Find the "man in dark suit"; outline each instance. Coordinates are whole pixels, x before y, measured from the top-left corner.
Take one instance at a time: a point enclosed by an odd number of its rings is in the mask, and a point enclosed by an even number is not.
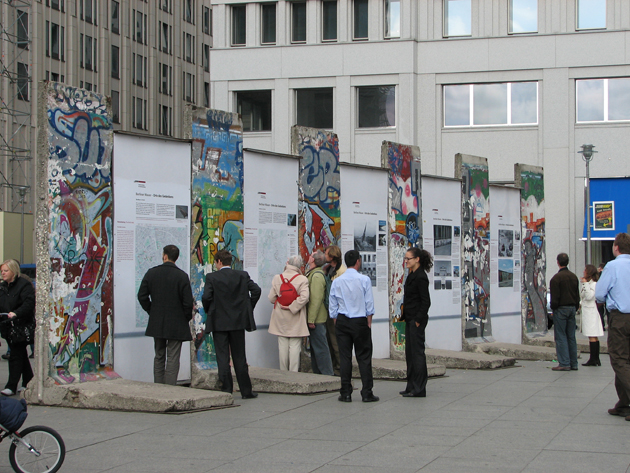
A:
[[[175,265],[179,255],[179,248],[174,245],[166,245],[163,250],[163,264],[150,269],[145,275],[141,283],[137,298],[142,307],[149,315],[149,319],[145,335],[153,337],[155,350],[154,367],[154,383],[176,385],[180,362],[180,356],[182,341],[188,341],[192,339],[189,322],[192,318],[194,302],[189,278],[186,273]]]
[[[261,288],[251,280],[247,272],[231,269],[232,255],[226,250],[221,250],[216,253],[215,258],[217,270],[206,275],[205,287],[202,299],[203,306],[206,313],[206,333],[212,333],[215,346],[218,368],[218,373],[222,391],[233,393],[233,382],[229,362],[229,358],[231,353],[236,376],[243,399],[255,398],[258,394],[253,392],[247,364],[245,346],[245,330],[250,332],[256,330],[256,326],[253,315],[254,308],[261,295]]]

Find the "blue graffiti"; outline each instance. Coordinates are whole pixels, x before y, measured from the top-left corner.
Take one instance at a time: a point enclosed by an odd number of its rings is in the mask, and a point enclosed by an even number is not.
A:
[[[306,200],[323,204],[330,204],[336,209],[339,205],[339,199],[333,197],[339,195],[340,179],[339,165],[334,153],[330,149],[322,148],[318,150],[312,146],[306,145],[300,154],[304,158],[302,162],[303,170],[300,175],[300,184]]]

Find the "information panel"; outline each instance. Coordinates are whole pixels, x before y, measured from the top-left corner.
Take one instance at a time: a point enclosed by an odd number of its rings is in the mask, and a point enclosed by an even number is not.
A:
[[[431,305],[429,312],[429,322],[426,329],[426,345],[431,348],[435,348],[461,351],[462,347],[461,282],[461,216],[460,181],[451,179],[423,176],[422,181],[423,196],[422,205],[424,248],[434,256],[434,265],[429,274]]]
[[[119,134],[115,134],[113,159],[114,207],[114,312],[115,316],[114,333],[114,368],[123,378],[140,381],[153,382],[154,339],[144,336],[149,316],[141,307],[137,300],[137,293],[143,277],[147,270],[162,263],[162,248],[170,243],[179,247],[181,253],[176,265],[189,274],[190,238],[190,183],[191,143]],[[190,347],[187,341],[181,349],[179,380],[190,380]]]
[[[491,312],[493,320],[493,337],[500,342],[521,344],[522,340],[521,305],[521,252],[520,189],[509,187],[490,185],[490,192],[491,204],[490,218],[493,223],[493,228],[490,239],[490,288],[492,296],[491,301]]]
[[[262,289],[261,297],[255,309],[254,315],[258,330],[246,334],[247,360],[253,366],[279,368],[277,337],[268,333],[272,307],[268,299],[273,277],[283,271],[289,256],[298,254],[298,228],[297,223],[299,158],[292,156],[271,154],[252,150],[244,150],[244,269]]]
[[[375,310],[372,322],[373,358],[390,358],[389,329],[388,283],[387,218],[388,174],[386,169],[341,164],[341,246],[342,254],[353,249],[359,251],[362,261],[360,272],[371,279]]]

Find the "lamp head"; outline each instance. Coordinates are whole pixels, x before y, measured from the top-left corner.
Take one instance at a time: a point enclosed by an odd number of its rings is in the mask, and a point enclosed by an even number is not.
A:
[[[595,146],[591,144],[584,144],[581,146],[582,150],[577,152],[581,154],[582,154],[585,161],[590,161],[592,158],[594,153],[598,152],[594,150]]]

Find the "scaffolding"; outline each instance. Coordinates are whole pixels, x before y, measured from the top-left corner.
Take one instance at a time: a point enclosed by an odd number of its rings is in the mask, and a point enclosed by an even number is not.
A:
[[[31,30],[32,17],[30,0],[0,0],[0,210],[5,211],[22,213],[22,218],[27,209],[27,196],[31,193],[32,185],[31,179],[34,144],[32,140],[32,101],[37,99],[31,96],[32,68],[31,56],[32,52]]]

